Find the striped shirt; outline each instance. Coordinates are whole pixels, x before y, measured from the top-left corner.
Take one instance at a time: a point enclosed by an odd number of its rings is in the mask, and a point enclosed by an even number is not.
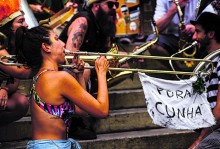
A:
[[[216,105],[218,90],[218,86],[220,83],[220,55],[216,56],[212,61],[214,66],[214,69],[211,75],[207,76],[205,79],[207,91],[207,97],[208,101],[210,104],[211,108],[214,108]],[[212,65],[210,64],[208,65],[207,65],[206,69],[207,71],[211,70]]]

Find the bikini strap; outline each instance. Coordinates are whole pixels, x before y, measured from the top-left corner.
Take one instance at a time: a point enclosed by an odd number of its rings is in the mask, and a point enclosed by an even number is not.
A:
[[[45,69],[43,70],[37,75],[33,77],[33,83],[35,84],[38,78],[45,72],[50,71],[55,71],[51,69]]]

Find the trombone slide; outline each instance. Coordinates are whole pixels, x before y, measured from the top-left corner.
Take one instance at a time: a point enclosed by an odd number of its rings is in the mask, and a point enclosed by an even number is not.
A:
[[[125,71],[136,72],[151,73],[157,73],[172,74],[187,75],[194,75],[199,73],[197,72],[189,72],[179,71],[175,71],[159,70],[154,70],[140,69],[134,68],[136,69],[128,68],[117,68],[109,67],[109,69],[107,70],[114,71]],[[60,67],[69,68],[75,69],[74,68],[76,67],[72,65],[60,65]],[[83,68],[88,69],[95,69],[95,67],[93,66],[86,66]],[[208,73],[202,73],[205,74],[210,74]]]

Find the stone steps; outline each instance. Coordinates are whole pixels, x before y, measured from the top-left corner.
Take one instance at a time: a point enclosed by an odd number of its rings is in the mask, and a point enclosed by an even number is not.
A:
[[[132,109],[111,110],[109,115],[108,118],[102,119],[97,119],[95,123],[95,128],[94,128],[97,133],[104,133],[119,132],[133,130],[158,128],[158,126],[154,125],[151,120],[146,110],[146,108],[134,108]],[[29,117],[23,117],[22,119],[0,128],[0,142],[13,141],[25,139],[30,139],[31,137],[31,118]]]
[[[193,141],[197,136],[197,134],[196,133],[192,131],[176,130],[164,128],[159,128],[161,129],[151,129],[134,131],[130,131],[117,133],[99,134],[97,135],[97,139],[93,140],[79,141],[82,147],[82,149],[104,149],[102,148],[109,149],[186,149]],[[0,143],[0,148],[3,149],[24,149],[26,148],[26,144],[29,140],[22,140],[24,141],[5,142],[1,144]]]

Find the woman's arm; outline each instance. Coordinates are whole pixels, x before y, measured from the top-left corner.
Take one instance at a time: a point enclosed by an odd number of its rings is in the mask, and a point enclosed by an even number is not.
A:
[[[61,88],[61,92],[63,96],[69,99],[77,106],[81,109],[85,111],[89,114],[95,117],[102,118],[107,116],[109,111],[108,91],[106,77],[106,72],[108,71],[109,63],[104,57],[100,57],[96,62],[95,66],[97,74],[98,80],[98,88],[97,99],[96,99],[84,89],[82,87],[71,75],[67,74],[62,74],[66,76],[61,78],[63,80],[58,82],[64,82],[60,84],[63,84],[65,81],[65,87]]]

